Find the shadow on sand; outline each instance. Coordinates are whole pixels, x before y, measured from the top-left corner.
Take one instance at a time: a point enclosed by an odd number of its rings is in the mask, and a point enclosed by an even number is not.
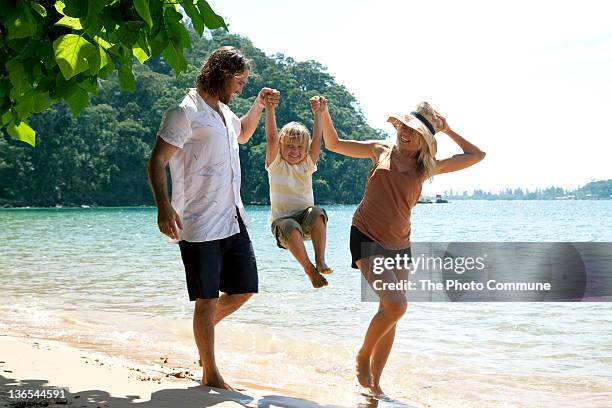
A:
[[[129,395],[125,397],[111,396],[108,391],[100,390],[87,390],[76,393],[67,392],[63,401],[43,400],[33,400],[29,401],[10,399],[9,390],[34,390],[57,389],[58,387],[50,386],[47,380],[34,379],[18,380],[0,375],[0,407],[5,408],[48,407],[69,407],[80,408],[84,407],[117,408],[127,407],[150,408],[198,408],[211,407],[224,403],[232,403],[238,406],[264,408],[280,407],[285,408],[322,408],[341,407],[337,405],[322,405],[310,400],[279,395],[266,395],[255,397],[251,396],[246,393],[221,390],[203,386],[195,386],[184,389],[164,389],[152,393],[149,401],[139,402],[140,396],[136,395]],[[356,401],[355,406],[359,408],[417,408],[401,402],[389,399],[377,399],[370,396],[361,395],[360,401]]]

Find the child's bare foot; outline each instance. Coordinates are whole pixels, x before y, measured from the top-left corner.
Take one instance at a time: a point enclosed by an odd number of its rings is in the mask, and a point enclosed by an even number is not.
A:
[[[305,273],[309,278],[314,288],[320,288],[328,285],[328,283],[326,279],[320,274],[314,266],[312,264],[310,269],[305,269]]]
[[[317,264],[316,267],[317,271],[321,274],[330,274],[334,272],[334,270],[327,265],[324,259],[321,261],[317,261],[316,264]]]
[[[356,358],[356,375],[359,383],[362,387],[370,389],[374,388],[372,376],[370,370],[370,356],[362,354],[361,352],[358,352]]]

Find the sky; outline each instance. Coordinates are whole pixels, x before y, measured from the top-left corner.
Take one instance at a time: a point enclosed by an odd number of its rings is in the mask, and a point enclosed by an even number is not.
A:
[[[609,122],[612,108],[612,1],[456,1],[434,0],[422,1],[312,0],[305,2],[273,0],[209,0],[209,5],[229,23],[231,32],[247,37],[268,55],[282,53],[299,61],[312,59],[322,63],[336,80],[354,94],[370,125],[394,135],[394,130],[386,121],[390,112],[411,111],[421,100],[427,100],[446,117],[451,128],[487,153],[485,160],[466,170],[437,176],[422,189],[425,195],[477,189],[492,191],[520,187],[532,190],[554,185],[572,189],[591,181],[612,178],[612,133]],[[445,134],[437,134],[439,160],[461,152],[458,146]]]

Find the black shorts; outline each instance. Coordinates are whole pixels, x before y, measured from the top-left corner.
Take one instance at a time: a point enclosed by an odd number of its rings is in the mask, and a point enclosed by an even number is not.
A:
[[[386,249],[380,244],[369,237],[354,226],[351,226],[350,235],[350,248],[352,260],[351,267],[358,270],[358,267],[356,261],[372,256],[377,255],[388,257],[395,257],[397,254],[402,256],[405,254],[411,258],[411,251],[410,246],[404,249],[394,250]]]
[[[255,257],[251,241],[246,228],[238,212],[240,232],[229,237],[217,240],[202,242],[195,242],[179,241],[182,258],[185,268],[187,286],[190,300],[203,299],[213,299],[219,297],[219,291],[229,294],[258,293],[258,275]]]

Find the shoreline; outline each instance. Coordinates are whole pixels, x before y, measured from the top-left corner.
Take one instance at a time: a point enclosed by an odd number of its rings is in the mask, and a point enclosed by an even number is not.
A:
[[[150,408],[177,406],[187,408],[217,405],[224,406],[276,406],[302,408],[309,408],[341,405],[329,405],[330,401],[318,402],[288,395],[281,389],[259,388],[254,382],[236,381],[231,383],[241,391],[235,392],[202,386],[195,378],[194,370],[175,369],[163,364],[147,365],[134,362],[128,359],[82,349],[63,342],[2,334],[0,338],[0,406],[25,406],[21,404],[47,403],[49,407],[63,406],[94,407],[127,407],[136,404]],[[65,389],[65,399],[26,400],[10,398],[20,392],[51,390]]]
[[[151,408],[178,406],[187,408],[217,405],[234,406],[315,408],[320,407],[380,407],[427,408],[453,406],[488,408],[515,407],[535,407],[547,401],[552,405],[569,408],[586,396],[593,407],[604,406],[605,383],[563,378],[546,377],[457,368],[449,371],[431,365],[438,357],[396,355],[388,368],[385,390],[397,400],[379,401],[363,395],[354,378],[351,353],[337,344],[305,344],[266,333],[256,333],[256,328],[245,325],[221,326],[218,346],[220,367],[228,383],[243,390],[236,394],[203,387],[197,381],[201,369],[197,366],[195,345],[191,346],[188,358],[171,343],[181,343],[170,326],[158,321],[155,325],[165,327],[171,342],[159,346],[148,341],[126,344],[105,341],[99,342],[83,331],[74,337],[67,337],[65,332],[55,339],[29,330],[18,332],[11,330],[0,330],[0,407],[22,407],[6,399],[9,389],[47,390],[51,387],[67,388],[73,407],[125,407],[140,403]],[[114,328],[97,325],[88,331],[101,334]],[[83,400],[93,398],[91,405],[82,405]],[[472,384],[458,393],[456,387]],[[329,362],[340,355],[339,361]],[[67,406],[63,403],[48,406]],[[83,324],[79,318],[74,323]]]

